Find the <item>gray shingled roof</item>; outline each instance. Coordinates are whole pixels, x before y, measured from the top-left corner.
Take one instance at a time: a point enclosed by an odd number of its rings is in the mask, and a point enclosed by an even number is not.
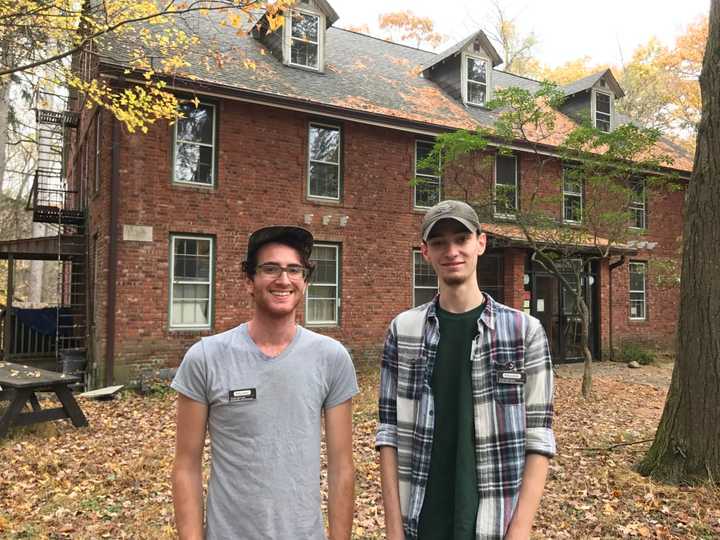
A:
[[[192,64],[189,74],[206,83],[289,98],[306,102],[347,108],[451,128],[475,128],[478,122],[489,127],[496,119],[496,113],[476,107],[467,107],[442,91],[434,82],[421,76],[421,67],[437,57],[435,53],[393,43],[358,33],[332,27],[326,31],[325,72],[321,73],[285,66],[261,43],[250,35],[213,23],[212,17],[195,17],[192,21],[192,30],[205,37],[195,59],[193,52],[188,53]],[[227,59],[221,67],[213,63],[207,68],[198,60],[208,49],[222,52]],[[503,86],[511,85],[513,81],[525,86],[532,85],[532,81],[495,70],[496,81]],[[115,62],[106,59],[106,63],[125,64],[117,55],[123,48],[121,43],[112,43]],[[253,62],[257,67],[251,70],[243,66],[243,60]]]
[[[196,34],[203,36],[203,40],[196,51],[185,51],[192,65],[184,75],[194,76],[200,92],[209,86],[258,94],[262,96],[283,98],[311,106],[325,106],[382,116],[388,119],[435,126],[439,129],[472,129],[492,126],[499,113],[478,107],[466,106],[446,93],[434,82],[421,76],[422,68],[438,58],[435,53],[393,43],[358,33],[332,27],[326,33],[325,72],[321,73],[285,66],[261,43],[248,34],[228,26],[218,25],[212,15],[183,22]],[[493,69],[494,85],[505,88],[517,86],[533,92],[539,88],[540,82]],[[123,44],[119,42],[107,42],[99,48],[104,63],[124,67]],[[565,86],[566,93],[589,88],[607,72],[602,72]],[[222,53],[227,60],[219,64],[201,62],[208,57],[208,51]],[[255,63],[255,70],[244,67],[243,60]],[[611,83],[616,81],[608,69]]]
[[[452,57],[463,49],[471,42],[478,38],[481,40],[484,49],[490,54],[493,66],[503,63],[503,60],[483,31],[480,30],[473,33],[441,52],[431,58],[429,62],[424,65],[422,69],[424,71],[448,58]]]
[[[607,81],[614,92],[616,98],[624,97],[624,92],[609,68],[604,70],[590,75],[562,87],[567,97],[592,88],[600,79],[607,76]]]

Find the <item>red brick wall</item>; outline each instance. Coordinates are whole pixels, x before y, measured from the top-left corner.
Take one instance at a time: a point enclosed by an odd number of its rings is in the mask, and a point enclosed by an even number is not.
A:
[[[146,135],[122,133],[120,144],[120,196],[115,373],[120,381],[145,367],[178,364],[189,345],[208,332],[169,331],[169,245],[171,233],[212,235],[216,242],[213,333],[228,329],[248,319],[252,312],[241,270],[248,234],[260,226],[282,223],[307,226],[319,241],[341,243],[341,289],[340,326],[319,330],[338,338],[356,352],[374,351],[381,346],[389,320],[412,303],[412,249],[420,246],[419,229],[422,213],[413,209],[413,190],[408,181],[413,174],[414,134],[342,121],[342,200],[338,203],[307,200],[306,193],[308,115],[233,101],[221,101],[218,108],[218,170],[216,186],[210,189],[171,184],[171,127],[158,124]],[[97,359],[103,363],[106,341],[105,318],[107,291],[111,121],[106,114],[103,119],[102,183],[100,193],[90,199],[90,233],[98,238],[97,302],[95,307]],[[649,290],[650,320],[642,325],[644,334],[666,336],[674,318],[673,294]],[[505,258],[505,300],[514,307],[521,308],[523,295],[524,251],[508,248]],[[633,335],[638,329],[627,321],[627,281],[624,267],[613,272],[616,288],[613,315],[617,338]],[[657,204],[657,212],[671,216],[655,223],[652,199],[649,238],[660,243],[655,252],[669,249],[670,234],[663,223],[680,223],[677,196]],[[122,225],[141,225],[153,227],[152,243],[122,241]],[[540,183],[544,189],[558,192],[559,162],[549,162]],[[534,158],[520,159],[521,179],[531,178]],[[338,225],[341,214],[349,217],[346,227]],[[313,214],[312,223],[304,224],[304,215]],[[607,335],[607,308],[602,333]],[[323,216],[331,216],[328,225],[322,223]],[[523,199],[530,191],[521,186]],[[603,273],[601,283],[608,283]]]

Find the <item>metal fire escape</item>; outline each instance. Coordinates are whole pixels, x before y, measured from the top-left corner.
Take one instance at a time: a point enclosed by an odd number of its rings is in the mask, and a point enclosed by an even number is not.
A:
[[[88,257],[86,231],[86,205],[83,188],[87,180],[78,174],[67,175],[67,169],[70,137],[79,124],[79,113],[68,111],[67,98],[55,95],[38,95],[36,106],[37,144],[37,165],[33,186],[28,203],[33,212],[33,222],[46,224],[55,233],[58,270],[57,282],[56,358],[62,366],[63,360],[81,358],[84,363],[87,347],[87,295]]]

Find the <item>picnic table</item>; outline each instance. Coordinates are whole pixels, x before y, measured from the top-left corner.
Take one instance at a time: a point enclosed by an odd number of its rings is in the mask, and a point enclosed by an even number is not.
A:
[[[0,401],[9,401],[7,408],[0,418],[0,439],[6,435],[10,427],[28,425],[34,423],[66,418],[70,419],[75,427],[88,426],[87,420],[71,391],[69,385],[79,382],[77,377],[65,374],[8,362],[0,362]],[[54,393],[60,402],[61,407],[43,409],[40,405],[37,394],[41,392]],[[27,403],[31,405],[32,411],[22,411]]]

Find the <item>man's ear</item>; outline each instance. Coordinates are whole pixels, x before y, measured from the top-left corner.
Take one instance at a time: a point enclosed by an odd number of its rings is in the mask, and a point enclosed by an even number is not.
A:
[[[428,246],[426,241],[423,241],[421,245],[421,253],[426,262],[430,262],[428,255]]]
[[[253,279],[246,275],[245,281],[245,285],[246,291],[248,295],[254,298],[254,283]]]
[[[487,244],[487,238],[485,234],[486,233],[480,233],[478,234],[479,256],[483,254],[485,252]]]

